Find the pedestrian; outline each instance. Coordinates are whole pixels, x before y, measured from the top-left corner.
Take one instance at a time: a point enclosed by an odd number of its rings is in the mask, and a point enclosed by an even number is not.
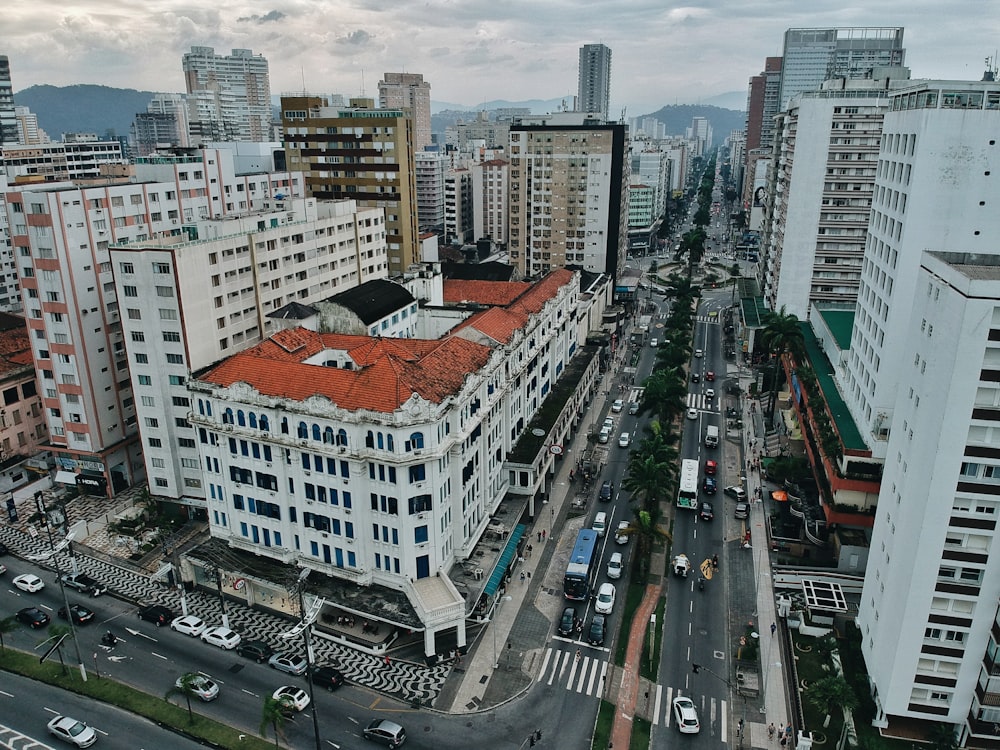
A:
[[[546,539],[546,530],[543,529],[541,533],[542,541],[545,541]]]
[[[786,736],[783,735],[780,740],[780,744],[783,748],[787,746],[787,741]]]
[[[576,649],[575,659],[578,663],[579,662],[581,658],[582,654],[580,649]]]
[[[391,662],[390,658],[388,654],[387,653],[384,657],[384,664],[387,668],[391,666]]]
[[[772,636],[775,636],[777,627],[776,623],[772,623],[770,627]]]
[[[533,551],[533,546],[529,544],[527,547],[528,556],[530,559],[531,554]]]
[[[786,727],[785,733],[787,738],[791,739],[793,731],[792,726],[789,722]]]
[[[527,571],[526,574],[528,580],[532,579],[531,578],[531,572],[529,571]]]
[[[776,729],[772,721],[768,727],[768,734],[769,740],[773,740],[775,735]]]
[[[537,541],[540,543],[542,540],[542,535],[541,531],[538,531],[537,534]]]

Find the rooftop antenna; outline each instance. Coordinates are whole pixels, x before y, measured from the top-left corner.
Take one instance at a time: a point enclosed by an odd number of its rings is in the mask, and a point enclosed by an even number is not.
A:
[[[302,91],[303,95],[305,95],[307,91],[305,83],[304,70],[304,66],[300,66],[300,72],[302,80]]]
[[[360,96],[363,97],[365,96],[364,70],[362,68],[361,73],[361,87]]]

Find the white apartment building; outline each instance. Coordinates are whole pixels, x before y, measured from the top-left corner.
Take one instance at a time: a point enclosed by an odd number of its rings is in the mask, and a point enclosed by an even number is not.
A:
[[[424,81],[423,74],[409,73],[394,73],[386,72],[378,83],[379,99],[379,107],[383,109],[408,109],[413,122],[413,142],[414,152],[418,153],[433,144],[431,121],[431,83]]]
[[[67,142],[3,145],[0,149],[0,165],[6,172],[10,183],[20,180],[54,182],[66,180],[95,179],[101,177],[103,169],[110,165],[126,165],[127,161],[122,153],[121,144],[118,140],[83,140]]]
[[[474,236],[476,240],[488,237],[500,245],[506,245],[508,238],[508,221],[509,161],[497,158],[476,163],[471,167],[472,209]]]
[[[445,244],[456,244],[461,245],[474,241],[473,197],[472,174],[467,167],[457,167],[448,171],[445,176],[445,223],[444,240]]]
[[[268,61],[261,54],[255,55],[248,49],[233,49],[230,55],[215,54],[213,47],[194,46],[181,58],[189,104],[195,104],[189,110],[189,123],[192,133],[200,137],[199,143],[211,140],[267,141],[271,139],[272,112],[271,107]]]
[[[1000,461],[997,432],[1000,375],[996,375],[1000,321],[997,263],[1000,258],[1000,214],[991,209],[1000,160],[997,132],[1000,125],[1000,86],[995,82],[921,81],[889,94],[889,109],[884,119],[869,228],[850,350],[839,385],[854,420],[876,458],[884,459],[885,466],[858,621],[877,713],[876,722],[887,734],[895,734],[901,723],[953,723],[961,740],[970,746],[993,747],[1000,687],[995,685],[1000,558],[991,554],[999,508],[995,479]]]
[[[435,655],[435,634],[455,629],[459,647],[465,647],[465,623],[479,597],[465,601],[447,574],[453,566],[468,560],[507,492],[525,494],[528,512],[534,515],[538,498],[528,465],[514,470],[507,458],[576,351],[579,332],[573,323],[579,295],[579,275],[563,269],[554,271],[503,308],[490,308],[465,319],[440,340],[374,338],[297,329],[282,331],[252,349],[235,355],[190,381],[193,425],[198,428],[212,536],[234,548],[317,571],[332,581],[402,593],[424,631],[425,654]],[[393,625],[392,610],[377,615]],[[247,587],[267,585],[248,578]]]
[[[649,228],[657,217],[654,213],[654,197],[656,193],[655,188],[647,185],[633,183],[629,187],[629,217],[628,222],[630,228]]]
[[[190,407],[186,383],[190,374],[261,341],[280,327],[274,317],[285,304],[317,301],[388,274],[383,211],[376,208],[359,209],[354,202],[297,198],[262,202],[261,210],[226,219],[203,219],[185,227],[181,234],[135,243],[114,245],[109,248],[117,299],[131,311],[121,323],[150,493],[157,498],[203,508],[205,499],[195,433],[187,418]]]
[[[642,184],[653,189],[654,193],[651,200],[654,219],[663,214],[669,194],[669,187],[671,180],[671,161],[667,152],[663,150],[656,144],[635,143],[635,148],[631,155],[631,179],[633,184]],[[630,221],[630,226],[634,226]]]
[[[243,213],[276,193],[301,197],[304,191],[301,176],[284,173],[236,175],[230,152],[204,150],[178,156],[163,155],[137,161],[134,178],[85,188],[68,183],[9,187],[5,199],[13,252],[43,400],[52,450],[64,470],[82,470],[117,491],[144,477],[141,447],[138,443],[137,419],[122,321],[143,319],[136,299],[118,299],[109,248],[113,245],[138,242],[175,235],[199,219]],[[168,364],[186,364],[185,353],[176,354],[182,361]]]

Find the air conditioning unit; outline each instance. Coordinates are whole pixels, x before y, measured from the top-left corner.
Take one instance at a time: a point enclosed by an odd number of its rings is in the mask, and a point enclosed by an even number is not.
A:
[[[307,476],[311,476],[311,471],[309,470],[304,470],[304,474]]]
[[[341,447],[339,451],[342,454],[346,453],[347,449],[346,447]]]
[[[324,533],[321,534],[322,538],[328,538],[329,536],[329,534],[324,532]]]
[[[345,514],[350,515],[352,512],[352,510],[350,509],[346,509],[344,510]]]

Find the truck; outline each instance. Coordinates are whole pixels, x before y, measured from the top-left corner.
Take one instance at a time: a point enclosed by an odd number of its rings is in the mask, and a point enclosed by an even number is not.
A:
[[[582,454],[579,468],[583,476],[584,481],[588,482],[599,476],[606,463],[608,454],[608,449],[602,445],[590,445]]]
[[[719,428],[715,425],[708,425],[706,428],[706,432],[704,442],[705,447],[712,448],[719,446]]]
[[[68,573],[61,576],[62,583],[66,586],[95,597],[107,592],[108,586],[91,577],[83,573],[77,573]]]
[[[688,558],[685,554],[678,554],[671,560],[671,568],[675,576],[680,577],[687,577],[691,568],[691,564]]]

